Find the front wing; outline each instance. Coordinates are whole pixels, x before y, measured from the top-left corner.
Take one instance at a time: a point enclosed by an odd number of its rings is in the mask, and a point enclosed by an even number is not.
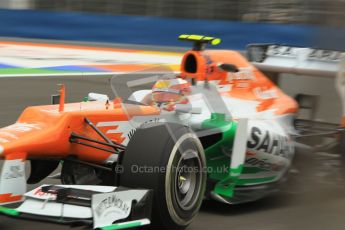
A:
[[[143,189],[131,189],[119,187],[105,186],[73,185],[43,185],[23,195],[25,198],[18,208],[13,209],[4,206],[0,207],[0,214],[15,218],[19,218],[28,220],[50,222],[61,224],[78,225],[86,225],[96,229],[102,229],[106,230],[131,228],[150,224],[152,197],[152,191]]]

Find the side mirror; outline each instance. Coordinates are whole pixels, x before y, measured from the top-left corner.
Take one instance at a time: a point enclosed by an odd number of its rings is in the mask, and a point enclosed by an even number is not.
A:
[[[218,67],[219,68],[224,71],[229,72],[239,72],[239,70],[235,65],[231,64],[221,63],[223,64],[219,64]]]

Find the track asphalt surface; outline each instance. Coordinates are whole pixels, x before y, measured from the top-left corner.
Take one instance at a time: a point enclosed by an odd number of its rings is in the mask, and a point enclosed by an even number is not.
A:
[[[188,229],[193,230],[229,230],[288,230],[292,229],[335,230],[345,229],[345,175],[344,170],[345,158],[339,154],[319,153],[297,156],[294,167],[290,174],[289,180],[280,192],[256,202],[231,206],[213,201],[205,201],[198,216]],[[56,93],[58,83],[65,83],[67,88],[67,102],[81,101],[88,92],[94,92],[112,94],[109,84],[109,77],[100,76],[88,77],[76,76],[72,77],[22,78],[0,78],[0,127],[6,126],[14,122],[24,108],[30,105],[50,104],[50,95]],[[58,230],[69,229],[71,227],[46,223],[42,223],[11,219],[6,217],[0,217],[0,230],[34,230],[41,229]],[[44,183],[50,183],[55,181],[45,179]],[[33,184],[30,189],[38,186]]]

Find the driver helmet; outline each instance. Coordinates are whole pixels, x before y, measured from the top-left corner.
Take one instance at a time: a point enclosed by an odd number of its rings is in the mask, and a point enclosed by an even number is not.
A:
[[[159,107],[163,107],[163,109],[170,111],[174,109],[175,104],[187,104],[188,102],[188,95],[190,95],[191,91],[191,86],[189,82],[183,79],[179,78],[174,78],[176,79],[162,79],[157,81],[154,85],[152,89],[152,99],[153,103]]]

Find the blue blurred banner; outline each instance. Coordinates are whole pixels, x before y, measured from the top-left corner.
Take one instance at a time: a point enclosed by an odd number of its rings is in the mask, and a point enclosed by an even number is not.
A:
[[[27,10],[10,10],[0,9],[0,36],[14,37],[67,40],[78,41],[120,43],[169,46],[190,46],[190,44],[178,41],[177,36],[184,33],[191,34],[199,34],[220,37],[223,41],[219,48],[226,48],[243,50],[248,43],[280,43],[301,46],[317,46],[321,39],[315,39],[321,35],[325,36],[321,28],[302,25],[289,25],[254,23],[246,23],[226,21],[178,19],[137,16],[121,16],[81,13],[69,13]],[[344,40],[344,28],[336,40]],[[340,30],[336,30],[338,34]]]

